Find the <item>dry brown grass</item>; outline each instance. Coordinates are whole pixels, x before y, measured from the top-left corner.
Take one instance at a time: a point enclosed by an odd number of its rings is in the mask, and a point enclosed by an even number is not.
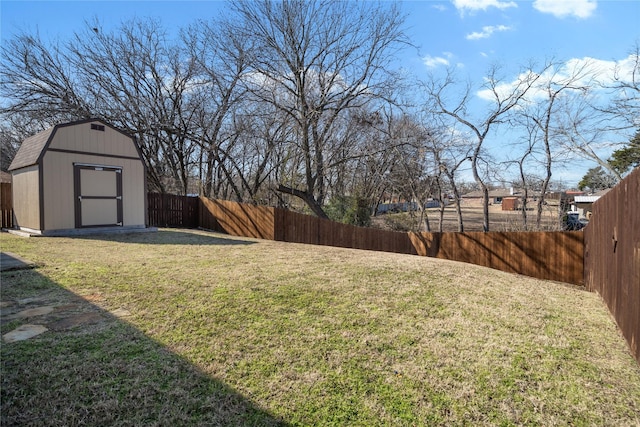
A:
[[[534,230],[545,231],[560,230],[560,224],[558,218],[557,206],[549,205],[544,208],[540,229],[536,228],[536,213],[532,210],[527,211],[527,226],[525,230],[522,211],[502,211],[502,205],[491,205],[489,211],[490,227],[491,231],[530,231]],[[424,224],[418,224],[418,213],[413,218],[407,213],[382,215],[372,218],[373,226],[384,229],[395,229],[401,231],[416,231],[419,226],[421,231],[425,231]],[[467,205],[462,206],[463,225],[465,231],[483,231],[483,211],[481,206]],[[443,232],[458,232],[457,214],[453,205],[446,206],[443,221]],[[431,231],[439,231],[439,214],[438,209],[428,209]]]
[[[50,297],[58,303],[79,298],[104,316],[104,322],[67,331],[51,331],[29,341],[2,345],[2,420],[8,424],[61,425],[273,425],[637,425],[640,421],[640,370],[599,297],[576,287],[527,278],[474,266],[422,257],[244,239],[197,231],[163,230],[157,233],[93,238],[47,238],[26,240],[2,234],[2,247],[42,265],[38,270],[3,275],[2,301],[38,296]],[[118,319],[108,313],[123,308],[132,315]],[[2,334],[20,324],[14,321],[2,325]]]

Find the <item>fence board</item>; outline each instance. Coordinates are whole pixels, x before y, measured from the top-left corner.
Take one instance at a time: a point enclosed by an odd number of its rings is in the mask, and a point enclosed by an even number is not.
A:
[[[629,345],[632,353],[640,364],[640,183],[640,167],[636,169],[614,188],[594,203],[593,210],[589,225],[584,229],[585,241],[585,261],[584,265],[585,285],[589,290],[597,292],[607,305]]]
[[[201,210],[200,217],[200,226],[204,228],[222,232],[232,235],[246,237],[250,237],[274,240],[274,208],[270,207],[256,206],[220,200],[216,200],[200,197]]]
[[[0,185],[0,224],[1,228],[13,228],[12,189],[12,184],[8,182],[2,182]]]
[[[176,195],[155,193],[148,193],[148,220],[149,226],[160,227],[175,227],[194,228],[198,227],[198,220],[199,202],[197,197],[192,197]]]

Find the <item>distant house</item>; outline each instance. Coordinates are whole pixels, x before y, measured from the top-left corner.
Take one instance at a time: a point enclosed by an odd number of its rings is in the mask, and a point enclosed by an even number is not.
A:
[[[609,189],[605,189],[590,195],[578,195],[574,196],[574,201],[572,205],[572,211],[578,212],[580,217],[590,219],[591,213],[592,215],[593,203],[605,194],[611,190]]]
[[[20,230],[34,234],[69,234],[75,230],[93,228],[116,230],[146,229],[146,179],[145,166],[136,139],[98,119],[90,119],[81,121],[57,125],[26,139],[21,145],[9,168],[12,175],[13,204],[15,224]]]
[[[513,199],[520,199],[524,193],[524,190],[517,188],[498,188],[496,189],[489,190],[489,204],[496,205],[501,205],[506,198]],[[464,203],[469,206],[481,206],[483,194],[479,189],[468,193],[462,196]],[[510,202],[508,206],[517,206],[515,202]],[[532,191],[529,197],[532,197],[533,193]]]

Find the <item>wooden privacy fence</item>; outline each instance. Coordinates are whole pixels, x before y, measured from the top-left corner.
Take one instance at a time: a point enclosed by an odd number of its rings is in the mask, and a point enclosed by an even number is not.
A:
[[[148,207],[148,225],[158,227],[173,227],[196,228],[199,226],[198,221],[198,215],[200,204],[198,197],[192,197],[154,193],[148,193],[147,197]]]
[[[560,281],[578,285],[583,285],[583,234],[577,231],[571,232],[552,231],[554,232],[516,232],[408,233],[419,255],[433,257],[479,265],[503,271],[525,275],[539,279]]]
[[[274,208],[274,240],[297,243],[301,243],[359,249],[409,254],[417,254],[407,233],[360,227],[339,223],[316,217],[293,212],[282,209]]]
[[[590,224],[584,229],[585,249],[584,274],[586,288],[599,294],[607,305],[629,345],[636,360],[640,363],[640,167],[638,167],[618,185],[594,203]]]
[[[469,263],[543,279],[560,281],[579,285],[583,285],[583,232],[531,232],[405,233],[352,226],[272,207],[260,207],[226,201],[201,198],[200,227],[238,236],[260,238],[287,242],[302,243],[426,256]]]
[[[2,182],[0,185],[0,216],[1,214],[0,222],[1,228],[13,228],[12,189],[12,183]]]

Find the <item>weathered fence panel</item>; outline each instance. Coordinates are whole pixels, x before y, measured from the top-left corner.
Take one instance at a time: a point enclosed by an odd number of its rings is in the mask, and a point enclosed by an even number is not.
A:
[[[246,237],[250,237],[274,240],[274,207],[255,206],[228,201],[207,199],[209,198],[199,197],[201,207],[200,211],[199,226],[203,228],[226,233],[232,235]]]
[[[302,243],[320,245],[398,253],[415,254],[409,236],[405,233],[368,228],[339,223],[324,219],[276,208],[275,214],[274,231],[275,240],[287,242]]]
[[[194,228],[198,227],[198,222],[199,202],[197,197],[192,197],[176,195],[155,193],[148,193],[148,225],[156,227],[175,227]]]
[[[640,167],[637,168],[614,188],[594,203],[593,210],[589,225],[584,229],[585,249],[584,275],[586,288],[599,294],[607,305],[628,343],[635,358],[640,364]]]
[[[419,255],[463,262],[542,279],[560,281],[579,285],[583,284],[583,236],[581,232],[511,232],[421,233],[410,233],[411,240]]]
[[[12,188],[12,184],[8,182],[2,182],[0,185],[0,224],[1,228],[13,228],[13,219]]]

